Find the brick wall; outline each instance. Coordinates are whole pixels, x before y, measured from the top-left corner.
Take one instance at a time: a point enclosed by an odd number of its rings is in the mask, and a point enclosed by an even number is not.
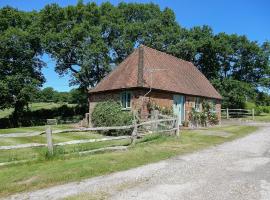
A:
[[[196,97],[194,96],[185,96],[185,119],[187,120],[191,120],[189,119],[190,117],[190,113],[192,110],[192,108],[195,108],[195,101]],[[216,113],[220,122],[221,119],[221,100],[216,100]],[[206,100],[212,100],[209,98],[204,98],[200,97],[201,101]],[[202,105],[200,102],[200,110],[202,110]]]
[[[143,116],[149,115],[147,105],[150,102],[166,108],[171,109],[173,105],[173,93],[161,92],[157,91],[153,91],[145,97],[144,96],[148,91],[149,90],[139,89],[132,89],[134,90],[129,90],[127,91],[131,91],[131,109],[134,111],[140,111]],[[96,104],[99,102],[110,100],[119,101],[120,103],[120,95],[122,91],[118,90],[119,91],[111,91],[100,93],[91,94],[89,98],[90,102],[89,109],[90,117]],[[195,107],[195,97],[193,96],[185,96],[185,119],[189,121],[190,113],[193,107]],[[217,99],[216,104],[216,109],[219,121],[221,118],[221,101]]]

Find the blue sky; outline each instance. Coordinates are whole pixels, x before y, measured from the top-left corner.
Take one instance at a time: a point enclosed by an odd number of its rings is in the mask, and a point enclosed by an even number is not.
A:
[[[231,34],[236,33],[242,35],[246,35],[249,39],[257,41],[261,43],[266,40],[270,40],[270,11],[269,13],[270,4],[270,0],[200,0],[154,0],[150,1],[146,0],[138,0],[136,1],[124,1],[127,2],[142,2],[140,3],[152,2],[158,4],[162,9],[168,7],[174,10],[178,23],[183,27],[189,28],[195,26],[207,24],[212,27],[215,33],[224,32]],[[8,5],[19,9],[28,11],[33,10],[41,10],[46,4],[53,3],[57,3],[62,6],[76,4],[78,0],[4,0],[0,0],[0,7]],[[59,77],[54,71],[54,63],[50,61],[48,64],[47,68],[43,69],[47,81],[44,85],[44,87],[51,86],[59,91],[66,91],[70,90],[68,82],[69,76]],[[114,0],[110,3],[117,4],[123,1]],[[95,0],[99,4],[105,1],[102,0]],[[44,56],[44,61],[50,59],[46,56]],[[85,3],[90,1],[84,0]]]

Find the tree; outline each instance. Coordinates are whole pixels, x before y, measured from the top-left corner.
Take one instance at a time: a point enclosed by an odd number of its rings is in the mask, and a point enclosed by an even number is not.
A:
[[[87,107],[88,97],[87,93],[86,93],[81,89],[73,89],[69,91],[70,95],[69,102],[70,103],[76,104],[80,106],[84,106]]]
[[[143,43],[161,50],[166,50],[168,46],[177,40],[180,29],[179,25],[176,23],[173,11],[167,8],[162,11],[157,5],[151,4],[132,4],[120,3],[117,7],[109,3],[104,3],[98,6],[94,3],[83,4],[80,2],[75,6],[70,6],[62,8],[56,4],[50,4],[40,11],[39,25],[42,29],[43,39],[43,46],[46,52],[52,56],[57,62],[56,70],[60,75],[69,72],[73,73],[71,84],[77,84],[82,88],[87,89],[94,86],[110,71],[111,65],[116,65],[128,56],[137,44]]]
[[[0,34],[0,102],[0,109],[14,107],[14,111],[13,115],[15,120],[19,119],[22,113],[24,108],[32,98],[31,94],[36,92],[37,88],[44,82],[44,78],[41,72],[41,69],[44,64],[37,56],[38,56],[41,49],[37,42],[35,37],[27,32],[17,28],[9,28]]]
[[[71,85],[78,85],[85,95],[88,89],[95,86],[111,69],[125,59],[140,43],[171,54],[177,57],[194,63],[197,68],[216,86],[220,93],[224,95],[224,105],[236,107],[241,107],[245,98],[253,99],[260,90],[269,91],[270,85],[270,43],[266,42],[261,45],[256,42],[250,40],[245,36],[223,33],[215,34],[209,26],[194,27],[190,29],[182,28],[176,21],[174,12],[169,7],[162,10],[159,6],[152,3],[143,4],[139,3],[121,3],[115,6],[108,2],[103,3],[99,6],[95,3],[89,3],[85,4],[80,1],[74,6],[61,7],[56,4],[47,5],[39,12],[22,12],[9,7],[0,9],[0,31],[3,44],[0,54],[3,60],[0,64],[2,69],[6,74],[2,73],[3,80],[0,84],[2,91],[1,108],[9,107],[14,100],[14,96],[10,95],[7,79],[11,76],[8,72],[10,66],[21,66],[26,64],[14,61],[24,61],[33,71],[38,72],[34,75],[25,74],[27,70],[23,70],[22,75],[32,79],[22,84],[32,85],[32,90],[41,85],[44,80],[39,71],[43,64],[38,56],[45,52],[51,56],[56,62],[56,71],[61,75],[72,72]],[[57,93],[55,101],[66,98]],[[238,93],[243,96],[235,99],[232,95]],[[25,96],[25,104],[30,100]]]
[[[54,100],[55,94],[58,92],[56,91],[51,87],[47,87],[45,88],[44,89],[40,91],[40,101],[45,102],[53,102]]]
[[[244,108],[245,102],[250,99],[252,102],[255,97],[255,88],[250,84],[230,78],[227,78],[222,80],[216,79],[212,81],[213,85],[219,90],[223,98],[222,108]]]

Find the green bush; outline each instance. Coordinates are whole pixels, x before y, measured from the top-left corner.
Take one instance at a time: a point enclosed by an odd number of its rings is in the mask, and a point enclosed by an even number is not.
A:
[[[260,106],[263,113],[270,113],[270,106]]]
[[[202,103],[202,111],[200,112],[195,110],[195,108],[192,108],[192,110],[190,114],[190,118],[193,124],[197,127],[200,125],[203,126],[207,126],[208,122],[210,125],[214,125],[219,123],[218,117],[216,113],[211,111],[213,106],[209,101],[204,100]]]
[[[256,104],[252,102],[245,102],[245,104],[244,108],[247,109],[256,109]]]
[[[47,121],[47,119],[58,119],[59,122],[74,121],[78,122],[79,120],[83,118],[86,112],[88,112],[88,107],[74,106],[76,107],[70,107],[66,105],[62,105],[61,107],[57,107],[48,109],[42,109],[31,111],[32,110],[27,110],[22,113],[22,118],[18,120],[15,123],[15,120],[12,115],[6,118],[1,118],[0,121],[0,128],[10,128],[17,127],[17,125],[24,127],[27,126],[34,126],[45,125]]]
[[[96,105],[94,109],[91,118],[92,116],[92,122],[95,127],[101,127],[118,126],[131,125],[133,117],[132,118],[132,113],[128,111],[123,111],[121,106],[120,103],[113,101],[104,101],[106,102],[101,102]],[[106,135],[122,135],[131,134],[132,130],[130,129],[126,129],[124,130],[119,130],[103,131],[102,133]]]
[[[255,105],[255,103],[250,102],[246,102],[245,104],[245,108],[248,109],[254,109],[255,111],[255,115],[260,115],[262,113],[270,113],[270,106],[263,106]]]

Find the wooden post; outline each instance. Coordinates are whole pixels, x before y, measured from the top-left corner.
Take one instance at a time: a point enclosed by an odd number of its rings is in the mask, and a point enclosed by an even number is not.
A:
[[[229,119],[229,109],[227,107],[226,112],[226,118]]]
[[[157,110],[153,110],[152,115],[153,115],[152,118],[154,120],[158,120],[159,111]],[[157,131],[158,129],[158,122],[154,123],[153,124],[152,129],[154,130],[152,131]]]
[[[89,118],[90,114],[88,113],[86,113],[85,116],[85,127],[89,127],[89,120],[90,116]]]
[[[138,134],[138,130],[137,121],[135,120],[133,120],[133,124],[134,128],[131,136],[131,144],[134,145],[135,145],[136,139]]]
[[[47,144],[49,153],[52,155],[53,155],[53,148],[52,135],[52,131],[51,126],[47,126],[46,129]]]
[[[178,126],[180,126],[179,122],[179,118],[178,117],[180,116],[177,116],[176,119],[176,124],[175,122],[176,126],[176,136],[179,137],[180,135],[180,127]]]
[[[252,110],[252,117],[253,121],[255,119],[254,112],[255,114],[254,109],[254,107]]]

